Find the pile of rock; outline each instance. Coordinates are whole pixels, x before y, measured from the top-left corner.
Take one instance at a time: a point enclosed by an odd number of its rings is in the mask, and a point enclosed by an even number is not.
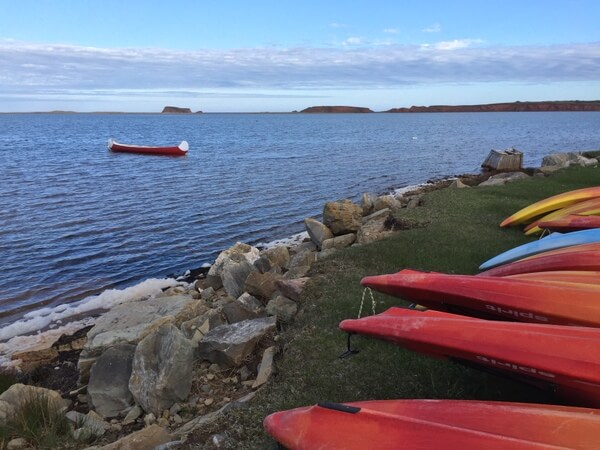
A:
[[[69,393],[75,401],[67,415],[73,423],[74,436],[84,439],[110,432],[114,438],[124,434],[125,438],[101,448],[106,449],[126,448],[129,439],[142,444],[136,448],[147,448],[173,441],[180,442],[197,427],[216,419],[220,413],[251,398],[268,380],[274,370],[273,362],[277,352],[278,330],[293,321],[299,309],[303,291],[309,279],[310,270],[315,261],[343,248],[370,243],[387,236],[397,229],[396,211],[402,208],[414,208],[422,204],[422,193],[417,190],[400,196],[364,194],[359,205],[347,199],[324,204],[322,221],[308,217],[304,222],[309,239],[297,245],[281,245],[261,250],[240,242],[221,253],[205,275],[198,278],[194,283],[171,287],[160,295],[118,305],[98,318],[87,334],[68,345],[56,345],[37,354],[27,355],[33,368],[45,357],[55,358],[63,352],[78,352],[79,388]],[[548,156],[537,173],[543,175],[572,164],[590,165],[598,163],[577,153]],[[8,399],[18,398],[10,390],[0,396],[0,421],[7,420],[15,410]],[[479,185],[503,184],[529,175],[520,171],[495,175]],[[437,187],[465,188],[470,186],[459,179],[438,183]],[[59,393],[49,391],[48,396],[61,398]],[[472,179],[462,178],[472,186]],[[11,390],[22,389],[19,384]]]

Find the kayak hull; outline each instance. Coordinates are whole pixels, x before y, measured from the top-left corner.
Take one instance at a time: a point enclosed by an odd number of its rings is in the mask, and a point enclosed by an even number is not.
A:
[[[109,138],[108,147],[112,152],[123,153],[145,154],[148,155],[175,156],[184,156],[187,154],[189,147],[187,141],[183,141],[177,146],[147,146],[123,144],[117,142]]]
[[[528,222],[537,217],[547,213],[567,207],[576,203],[600,197],[600,187],[588,187],[563,193],[541,200],[526,207],[520,210],[503,220],[499,226],[503,227],[516,225]]]
[[[264,429],[276,440],[290,450],[339,449],[417,450],[440,448],[442,441],[444,449],[487,449],[491,450],[546,449],[559,447],[577,449],[595,449],[600,438],[600,411],[584,408],[516,403],[455,400],[380,400],[337,404],[326,403],[273,413],[264,419]]]
[[[554,219],[540,221],[537,225],[540,229],[545,229],[554,232],[568,232],[589,229],[600,228],[600,215],[572,215],[574,214],[563,217]]]
[[[518,246],[500,254],[490,259],[479,266],[479,270],[485,270],[544,252],[572,246],[600,242],[600,229],[590,229],[563,234],[559,233],[553,233],[547,237]]]
[[[538,281],[522,280],[499,277],[460,275],[451,275],[439,273],[429,273],[402,269],[399,273],[366,277],[361,280],[362,285],[393,296],[437,310],[454,312],[482,318],[548,324],[600,327],[600,305],[598,287],[594,285],[579,285],[564,283],[546,283]]]
[[[551,251],[544,252],[522,259],[509,263],[500,265],[480,273],[479,276],[504,276],[532,272],[573,270],[574,271],[600,271],[600,243],[594,243],[581,245],[571,246]]]
[[[491,321],[471,318],[435,311],[418,311],[395,307],[377,315],[354,320],[343,320],[339,326],[343,331],[365,335],[390,342],[410,350],[436,357],[453,359],[471,366],[504,374],[552,392],[571,403],[581,406],[600,407],[600,330],[595,328],[546,325]]]

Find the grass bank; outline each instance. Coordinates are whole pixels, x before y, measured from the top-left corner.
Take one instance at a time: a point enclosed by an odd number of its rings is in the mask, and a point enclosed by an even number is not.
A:
[[[504,186],[434,191],[424,196],[424,206],[410,210],[401,210],[397,217],[421,225],[412,229],[398,232],[392,237],[366,246],[349,248],[319,262],[313,271],[313,278],[303,299],[303,308],[296,320],[281,336],[282,347],[277,362],[278,373],[247,407],[230,412],[223,420],[193,438],[199,446],[210,433],[228,430],[230,448],[274,448],[274,444],[262,430],[262,418],[271,412],[326,401],[345,402],[372,399],[428,398],[450,398],[554,403],[555,399],[548,397],[525,385],[443,360],[437,360],[401,349],[393,345],[358,336],[353,336],[353,346],[361,351],[348,359],[339,359],[346,346],[346,336],[337,328],[341,319],[356,318],[363,291],[358,281],[366,275],[390,273],[406,268],[464,274],[476,273],[479,264],[498,253],[530,240],[517,228],[501,229],[498,225],[501,220],[524,206],[545,197],[570,190],[600,184],[599,168],[571,168],[548,178],[533,178]],[[375,293],[377,313],[402,302],[397,299]],[[370,302],[366,302],[365,311],[370,312]]]

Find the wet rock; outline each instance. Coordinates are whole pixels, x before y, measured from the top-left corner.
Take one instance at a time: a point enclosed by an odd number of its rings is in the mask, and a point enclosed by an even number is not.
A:
[[[542,161],[542,167],[551,166],[556,166],[560,168],[563,168],[575,165],[578,166],[585,166],[583,167],[593,166],[597,165],[597,160],[593,158],[588,158],[584,157],[581,153],[573,152],[567,153],[555,153],[544,157]]]
[[[197,310],[202,304],[200,300],[195,300],[188,296],[172,296],[174,297],[154,298],[140,301],[123,303],[114,307],[98,319],[93,327],[88,333],[88,340],[81,353],[78,365],[81,381],[84,382],[88,379],[90,367],[105,350],[115,345],[123,343],[136,344],[142,339],[166,323],[174,323],[178,325],[187,320],[197,315]]]
[[[328,239],[333,238],[333,233],[327,226],[313,218],[305,218],[304,223],[305,227],[311,239],[320,250],[323,242]]]
[[[330,230],[336,236],[358,231],[361,225],[362,208],[349,200],[343,200],[336,202],[328,202],[324,205],[323,216],[323,222]]]
[[[174,325],[167,324],[143,339],[137,346],[133,360],[132,373],[129,383],[129,388],[138,404],[146,411],[159,415],[161,411],[170,407],[176,402],[185,400],[191,391],[193,356],[194,352],[192,344]]]
[[[132,363],[135,351],[135,345],[127,344],[120,344],[105,351],[91,368],[87,392],[89,401],[98,414],[105,418],[115,417],[124,409],[129,408],[133,403],[133,397],[129,389],[129,380],[131,376],[132,367]]]
[[[266,318],[252,319],[228,325],[222,325],[209,332],[199,343],[197,350],[197,356],[201,359],[205,359],[225,367],[240,366],[244,360],[253,350],[257,342],[268,333],[275,331],[276,325],[276,320],[270,317]]]

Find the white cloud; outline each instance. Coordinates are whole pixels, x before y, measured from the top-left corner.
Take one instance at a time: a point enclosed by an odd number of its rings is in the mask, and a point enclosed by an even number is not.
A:
[[[359,45],[363,42],[361,38],[359,37],[349,37],[344,41],[344,45]]]
[[[385,28],[383,31],[384,33],[389,34],[397,34],[399,33],[399,29],[395,28]]]
[[[411,85],[446,82],[476,83],[485,82],[515,82],[600,81],[600,43],[545,46],[483,47],[474,45],[478,40],[443,41],[427,46],[386,45],[366,45],[363,39],[351,38],[347,46],[338,48],[258,48],[230,50],[173,51],[161,49],[112,49],[57,45],[40,45],[18,42],[0,42],[0,98],[22,96],[27,98],[44,96],[107,95],[122,92],[156,95],[163,93],[187,92],[202,95],[212,92],[230,92],[234,95],[250,95],[254,92],[267,90],[285,92],[290,95],[315,89],[391,88]]]
[[[431,45],[425,44],[424,47],[432,47],[439,50],[452,50],[463,49],[469,47],[473,44],[478,44],[484,42],[480,39],[457,39],[450,41],[442,41]]]
[[[422,31],[428,33],[436,33],[441,32],[441,26],[439,23],[435,23],[423,29]]]

